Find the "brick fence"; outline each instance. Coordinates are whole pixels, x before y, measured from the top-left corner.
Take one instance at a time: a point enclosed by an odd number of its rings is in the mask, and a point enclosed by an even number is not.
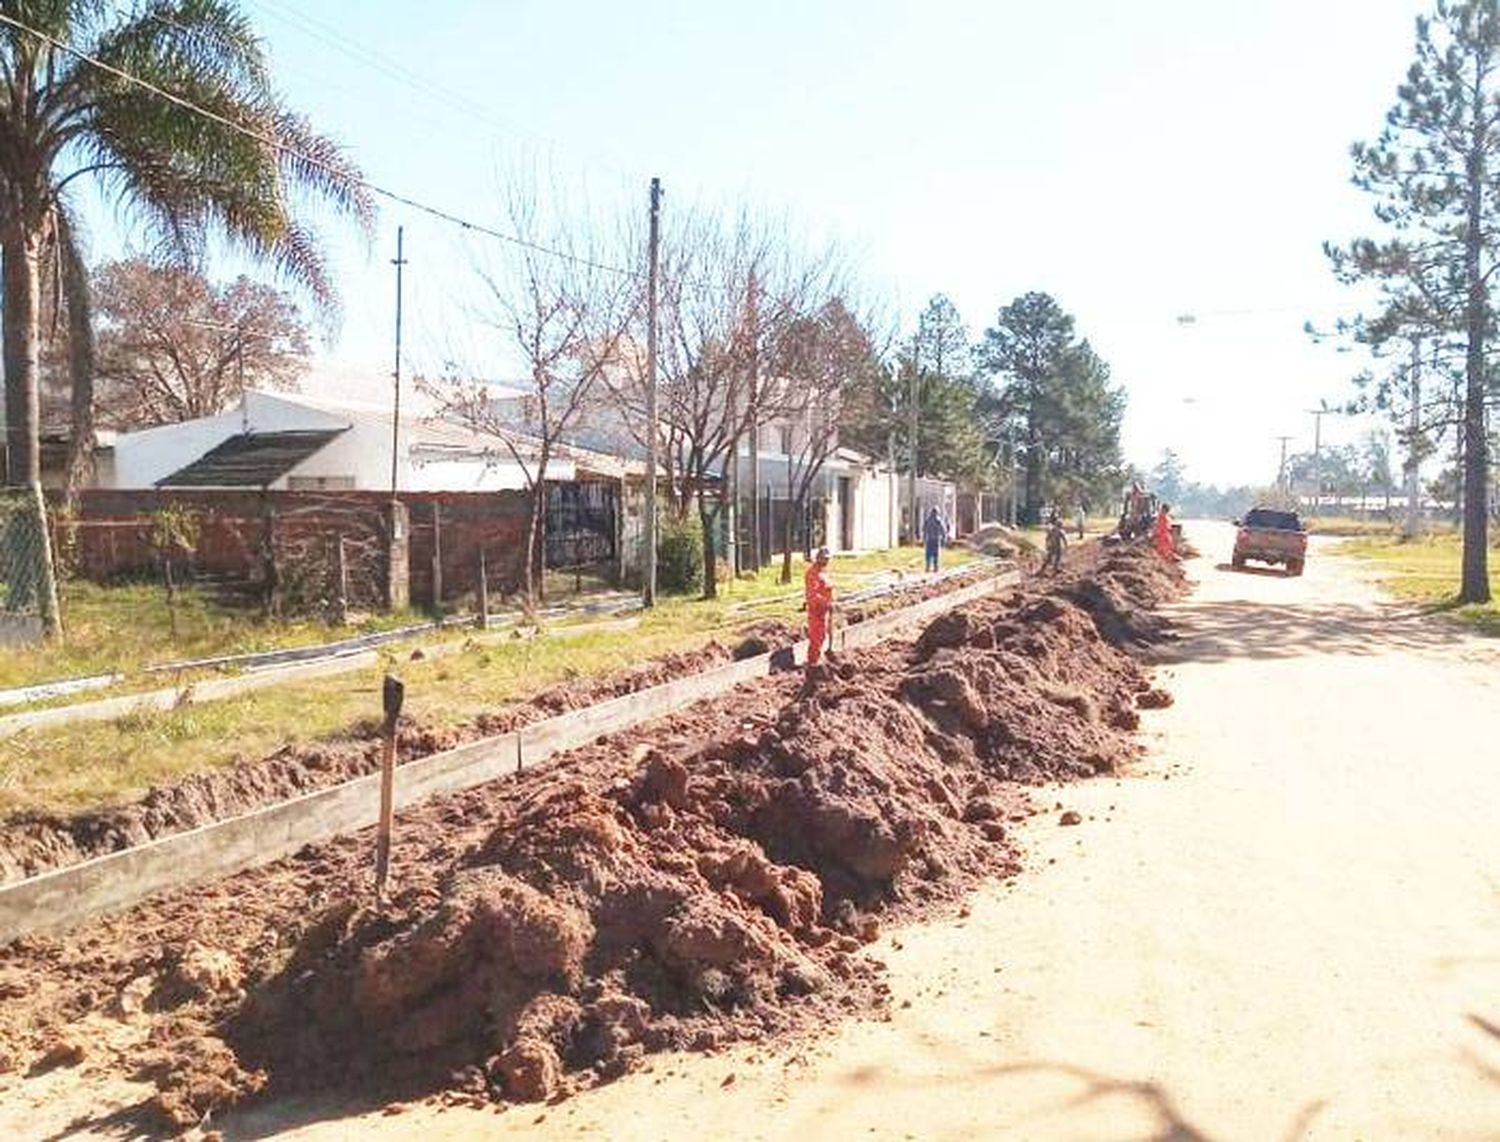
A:
[[[431,608],[439,591],[444,603],[460,602],[477,589],[479,554],[483,549],[489,588],[499,597],[521,588],[523,543],[529,507],[525,493],[400,493],[397,527],[393,528],[390,495],[378,492],[316,492],[189,490],[94,490],[82,492],[75,518],[57,522],[58,548],[75,574],[96,582],[155,576],[161,573],[162,555],[153,539],[162,511],[177,508],[196,532],[191,550],[177,555],[178,573],[265,600],[272,596],[290,610],[318,610],[339,593],[340,547],[349,607],[376,610],[395,600]]]

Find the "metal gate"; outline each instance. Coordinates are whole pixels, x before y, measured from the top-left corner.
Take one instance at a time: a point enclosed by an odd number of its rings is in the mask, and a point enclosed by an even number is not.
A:
[[[616,559],[616,543],[618,520],[618,489],[614,483],[592,482],[550,482],[547,487],[546,510],[544,531],[545,565],[548,569],[571,569],[612,562]]]

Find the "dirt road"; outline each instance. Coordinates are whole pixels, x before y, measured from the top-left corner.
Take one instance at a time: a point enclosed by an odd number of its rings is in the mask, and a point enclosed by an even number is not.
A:
[[[1032,867],[1014,884],[976,896],[967,916],[886,935],[871,951],[888,963],[895,1000],[889,1023],[848,1023],[812,1043],[658,1059],[644,1072],[552,1107],[337,1117],[313,1107],[266,1109],[224,1125],[229,1138],[289,1131],[298,1138],[655,1137],[1098,1138],[1500,1138],[1500,814],[1496,789],[1500,647],[1466,639],[1381,601],[1358,565],[1315,548],[1302,579],[1226,570],[1230,531],[1219,524],[1188,527],[1205,554],[1192,568],[1201,586],[1178,610],[1186,633],[1162,673],[1176,706],[1148,717],[1151,757],[1133,776],[1069,787],[1056,795],[1085,818],[1075,829],[1041,818],[1024,835]]]

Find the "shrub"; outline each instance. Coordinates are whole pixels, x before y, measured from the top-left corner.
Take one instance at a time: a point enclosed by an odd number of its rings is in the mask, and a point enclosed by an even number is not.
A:
[[[677,517],[669,513],[662,520],[657,543],[657,584],[660,591],[673,594],[689,594],[701,591],[703,584],[703,541],[700,524],[692,515]]]

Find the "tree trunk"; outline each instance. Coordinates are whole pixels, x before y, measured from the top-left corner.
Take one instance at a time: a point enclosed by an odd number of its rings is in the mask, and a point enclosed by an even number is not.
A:
[[[75,507],[80,489],[88,483],[93,473],[94,447],[95,357],[92,297],[87,268],[77,244],[77,236],[64,211],[59,209],[59,239],[61,246],[63,290],[68,316],[71,407],[71,423],[65,487],[68,506]]]
[[[6,477],[8,484],[21,487],[40,484],[39,416],[39,266],[40,238],[16,222],[6,227],[3,244],[4,309],[3,324],[8,459]]]
[[[1468,226],[1465,241],[1465,274],[1467,286],[1466,323],[1467,338],[1465,407],[1462,428],[1464,459],[1462,470],[1463,508],[1462,569],[1459,602],[1465,604],[1490,602],[1487,562],[1487,533],[1488,449],[1485,433],[1486,391],[1485,344],[1488,315],[1488,293],[1481,267],[1482,246],[1488,236],[1483,227],[1484,152],[1481,146],[1471,149],[1467,170]]]
[[[792,551],[795,541],[795,522],[796,516],[794,506],[789,500],[785,517],[784,536],[784,548],[780,580],[781,584],[790,584],[792,580]]]
[[[703,599],[717,598],[717,575],[715,514],[703,492],[700,490],[698,499],[700,520],[703,540],[704,575]]]
[[[546,490],[545,481],[539,478],[533,484],[531,509],[528,521],[525,548],[525,563],[523,573],[523,591],[528,607],[534,607],[542,601],[543,589],[538,578],[544,577],[545,567],[540,568],[544,576],[538,576],[538,567],[544,515]]]
[[[1037,431],[1034,424],[1028,428],[1028,439],[1024,475],[1024,500],[1021,524],[1035,524],[1040,522],[1042,513],[1041,508],[1042,460]]]

